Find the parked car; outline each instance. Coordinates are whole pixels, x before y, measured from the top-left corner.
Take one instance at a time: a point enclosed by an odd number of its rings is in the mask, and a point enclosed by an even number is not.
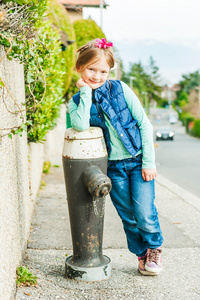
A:
[[[174,138],[174,132],[171,128],[167,127],[163,127],[158,129],[157,129],[156,134],[156,138],[157,142],[159,140],[173,140]]]
[[[173,115],[169,115],[169,120],[170,124],[176,124],[178,120],[176,116],[172,114]]]

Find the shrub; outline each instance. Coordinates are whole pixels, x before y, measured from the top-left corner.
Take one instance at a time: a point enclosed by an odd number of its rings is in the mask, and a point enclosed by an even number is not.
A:
[[[179,118],[182,122],[185,127],[186,127],[186,131],[188,132],[188,126],[190,122],[195,120],[195,117],[193,115],[189,113],[183,113],[185,112],[179,114]]]
[[[193,127],[192,132],[195,136],[200,137],[200,119],[196,119],[194,122],[194,126]]]
[[[103,32],[99,26],[93,20],[89,19],[85,20],[78,20],[73,23],[76,37],[77,47],[80,47],[90,41],[97,38],[105,38],[105,36]]]
[[[75,43],[75,32],[73,26],[70,21],[69,16],[66,10],[63,5],[62,5],[55,0],[49,0],[48,3],[48,18],[51,22],[54,25],[64,32],[68,37],[68,40],[73,40]],[[65,72],[63,75],[64,93],[66,92],[71,82],[71,81],[73,74],[73,68],[75,63],[76,53],[76,43],[70,45],[64,50],[61,52],[60,59],[64,58],[65,66]]]
[[[74,46],[69,46],[66,50],[62,52],[60,38],[60,33],[59,24],[62,30],[67,33],[69,39],[73,39],[75,35],[73,28],[68,19],[67,13],[63,7],[54,0],[48,0],[48,18],[44,16],[47,6],[46,0],[36,1],[21,0],[23,1],[13,2],[9,2],[9,14],[12,21],[12,14],[15,13],[15,18],[21,20],[21,16],[16,14],[21,10],[18,3],[30,3],[30,5],[25,5],[26,13],[26,20],[20,23],[21,32],[18,34],[18,28],[14,29],[4,30],[0,33],[0,44],[4,45],[7,52],[8,59],[19,59],[24,65],[25,86],[26,98],[26,121],[22,120],[22,124],[16,129],[12,129],[8,136],[12,138],[12,134],[17,134],[22,135],[22,131],[27,129],[29,142],[43,142],[48,131],[54,127],[60,111],[60,106],[63,102],[63,98],[65,91],[69,85],[72,77],[74,60]],[[11,6],[16,10],[10,10]],[[4,84],[0,79],[0,85]],[[29,32],[33,33],[31,38]],[[56,27],[52,26],[52,21]],[[25,30],[26,26],[29,30]]]
[[[53,128],[56,124],[56,121],[59,116],[60,106],[63,102],[64,87],[63,84],[63,76],[65,73],[65,65],[64,61],[61,57],[60,37],[58,31],[52,29],[50,21],[45,21],[38,36],[39,42],[35,42],[34,49],[32,47],[28,54],[28,63],[25,67],[25,81],[26,95],[27,119],[32,121],[32,126],[28,126],[28,140],[31,142],[41,142],[45,140],[45,136],[49,130]]]

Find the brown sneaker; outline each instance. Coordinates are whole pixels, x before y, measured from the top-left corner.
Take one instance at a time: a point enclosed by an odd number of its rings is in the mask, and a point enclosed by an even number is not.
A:
[[[162,255],[161,257],[162,250],[160,248],[154,249],[150,249],[148,248],[146,256],[146,259],[145,268],[147,271],[155,273],[155,275],[159,274],[159,273],[162,269]]]
[[[138,267],[139,272],[143,275],[152,275],[150,276],[158,275],[154,272],[151,272],[147,270],[146,270],[145,266],[146,260],[146,256],[142,256],[144,257],[138,257],[139,262]]]

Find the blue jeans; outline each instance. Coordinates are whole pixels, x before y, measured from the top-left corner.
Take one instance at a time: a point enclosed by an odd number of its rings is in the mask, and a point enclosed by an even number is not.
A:
[[[142,154],[140,154],[136,157],[122,160],[112,160],[108,161],[108,175],[112,183],[112,189],[110,193],[111,199],[118,213],[122,220],[127,239],[128,247],[130,251],[138,256],[142,256],[146,254],[147,248],[155,249],[162,245],[163,239],[159,223],[157,210],[154,204],[155,195],[154,180],[150,181],[144,181],[142,177]]]

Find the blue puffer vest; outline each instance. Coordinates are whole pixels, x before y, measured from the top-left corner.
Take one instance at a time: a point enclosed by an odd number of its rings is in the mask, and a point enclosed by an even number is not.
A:
[[[104,85],[97,89],[93,91],[92,102],[90,113],[90,126],[101,127],[103,131],[105,140],[107,147],[108,153],[110,153],[111,149],[109,131],[105,123],[103,112],[109,117],[111,123],[125,147],[132,156],[135,156],[138,151],[142,146],[140,133],[139,128],[137,124],[137,120],[133,119],[133,118],[128,108],[124,95],[122,86],[119,80],[115,80],[111,81],[106,81]],[[80,101],[80,92],[79,92],[73,96],[73,101],[78,105]]]

